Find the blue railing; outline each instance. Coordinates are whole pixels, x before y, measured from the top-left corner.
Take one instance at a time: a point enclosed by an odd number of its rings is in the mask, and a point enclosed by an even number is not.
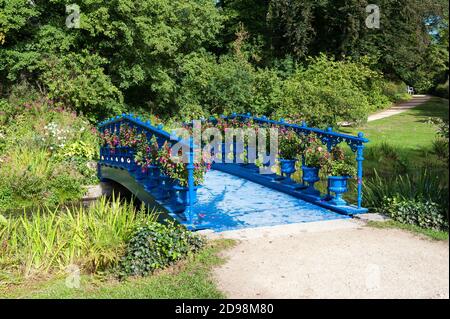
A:
[[[99,133],[103,133],[107,130],[112,134],[118,136],[123,126],[136,130],[137,134],[145,134],[147,142],[155,138],[160,149],[167,142],[170,147],[180,142],[187,150],[188,161],[186,165],[187,173],[187,186],[182,188],[172,185],[170,181],[161,174],[161,170],[155,164],[143,172],[135,161],[136,150],[128,146],[120,146],[116,147],[102,146],[100,150],[100,159],[98,165],[98,174],[100,179],[109,178],[102,175],[107,171],[102,168],[110,167],[127,171],[132,178],[143,187],[145,191],[177,218],[180,214],[184,216],[182,222],[188,227],[194,229],[194,225],[199,219],[194,210],[197,186],[194,177],[194,155],[198,146],[194,145],[194,138],[190,137],[184,140],[174,134],[170,134],[163,129],[163,125],[154,125],[149,121],[144,121],[139,117],[129,114],[123,114],[102,122],[98,126]],[[337,212],[347,214],[355,214],[367,211],[362,205],[363,152],[365,143],[369,142],[361,132],[356,136],[336,132],[329,128],[325,130],[309,127],[304,122],[299,125],[285,122],[282,118],[278,121],[271,120],[265,117],[256,117],[249,114],[235,114],[220,117],[224,120],[236,120],[244,122],[251,120],[260,126],[281,127],[288,128],[302,135],[315,134],[330,152],[340,143],[346,143],[356,155],[355,159],[357,163],[357,205],[344,204],[342,205],[334,204],[330,195],[330,187],[328,187],[328,197],[324,197],[320,194],[308,194],[305,184],[301,185],[292,185],[286,181],[290,179],[278,175],[260,174],[255,165],[239,164],[235,161],[231,164],[226,163],[225,158],[231,153],[228,145],[222,140],[222,161],[215,164],[214,168],[233,174],[305,200]],[[202,120],[216,124],[217,120],[213,117],[208,120]],[[237,157],[235,144],[233,148],[233,158]],[[302,167],[306,163],[302,154]],[[186,200],[180,200],[182,192]],[[305,179],[305,174],[301,177]]]
[[[346,143],[356,155],[355,159],[357,164],[357,208],[362,210],[362,206],[363,164],[364,158],[363,153],[365,148],[364,144],[369,142],[362,132],[359,132],[357,136],[354,136],[332,131],[334,130],[330,127],[324,130],[307,126],[306,122],[303,122],[299,125],[285,122],[284,118],[279,120],[280,121],[271,120],[264,116],[258,117],[253,116],[249,113],[245,114],[238,114],[234,113],[229,116],[221,116],[223,120],[236,119],[243,122],[250,120],[259,125],[269,125],[277,127],[283,127],[291,129],[299,134],[308,135],[312,133],[318,137],[327,148],[329,152],[340,143]],[[217,123],[217,119],[212,117],[206,120],[213,123]],[[302,165],[306,164],[302,153]]]

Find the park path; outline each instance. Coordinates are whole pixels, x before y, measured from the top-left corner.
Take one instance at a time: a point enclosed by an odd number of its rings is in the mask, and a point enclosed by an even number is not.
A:
[[[399,114],[408,110],[424,103],[429,100],[432,96],[424,95],[414,95],[411,100],[410,100],[406,102],[400,103],[388,109],[378,113],[373,114],[368,117],[368,122],[374,121],[377,120]]]
[[[379,229],[366,226],[364,222],[353,219],[327,221],[238,230],[211,234],[213,238],[232,238],[238,240],[238,244],[233,248],[222,253],[227,260],[225,264],[215,269],[214,276],[219,288],[230,298],[449,298],[449,241],[442,242],[432,241],[421,236],[397,229]]]

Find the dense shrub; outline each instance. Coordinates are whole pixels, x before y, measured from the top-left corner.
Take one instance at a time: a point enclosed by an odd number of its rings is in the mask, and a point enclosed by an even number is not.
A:
[[[346,121],[353,122],[364,122],[372,109],[378,108],[386,102],[386,98],[381,93],[381,89],[376,82],[380,80],[380,75],[372,70],[362,62],[355,62],[350,60],[336,61],[323,55],[317,58],[309,60],[308,66],[304,68],[298,68],[294,74],[286,80],[283,86],[283,96],[280,102],[280,107],[275,113],[279,116],[297,115],[305,119],[309,124],[317,126],[335,126],[340,122]],[[376,103],[372,107],[371,103]]]
[[[438,84],[434,90],[434,94],[440,97],[448,99],[449,97],[449,80],[448,80],[443,84]]]
[[[384,199],[377,211],[388,216],[393,219],[402,223],[416,225],[423,228],[438,230],[448,230],[448,217],[443,214],[441,206],[433,202],[420,200],[403,200],[396,197],[391,198],[384,198]]]
[[[109,76],[105,75],[105,68],[107,61],[96,54],[92,54],[86,51],[79,53],[69,53],[61,58],[55,57],[48,58],[43,61],[44,67],[41,77],[42,82],[48,89],[48,97],[63,106],[70,107],[75,110],[86,115],[93,123],[99,118],[120,114],[124,111],[122,94],[116,86],[114,86]]]
[[[382,86],[383,94],[387,96],[392,102],[397,102],[407,100],[408,100],[412,97],[407,92],[407,86],[405,82],[384,81],[384,82]]]
[[[244,60],[231,57],[223,57],[218,63],[213,55],[203,54],[197,54],[188,56],[182,65],[183,79],[180,88],[180,93],[177,99],[177,103],[179,106],[179,117],[198,118],[201,116],[207,116],[211,114],[221,114],[233,112],[244,112],[252,107],[253,91],[255,72],[252,66]]]
[[[364,183],[365,189],[363,193],[366,205],[372,209],[381,213],[386,213],[388,206],[394,210],[400,208],[404,209],[404,214],[410,212],[415,215],[409,218],[413,219],[429,211],[433,212],[437,211],[448,224],[448,209],[449,201],[448,184],[442,180],[441,172],[430,171],[423,169],[419,169],[413,173],[406,174],[393,177],[381,177],[375,172],[375,176]],[[391,202],[395,197],[395,203]],[[392,211],[388,214],[395,214]]]
[[[438,157],[440,159],[445,162],[448,167],[449,161],[449,124],[448,120],[444,120],[440,118],[432,118],[428,121],[437,127],[435,140],[433,142],[433,151]]]
[[[133,234],[127,245],[125,256],[121,260],[119,272],[121,276],[145,276],[150,274],[154,271],[166,267],[191,253],[196,251],[203,246],[204,242],[202,238],[188,231],[182,226],[171,223],[166,224],[154,223],[150,223],[146,225],[139,227]]]

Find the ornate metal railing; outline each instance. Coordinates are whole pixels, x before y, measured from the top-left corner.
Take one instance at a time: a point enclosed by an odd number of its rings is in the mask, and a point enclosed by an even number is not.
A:
[[[186,165],[187,173],[187,187],[183,188],[170,185],[169,179],[162,175],[160,170],[157,166],[153,165],[144,168],[138,165],[135,160],[136,151],[133,147],[127,146],[118,146],[112,147],[104,145],[100,148],[100,157],[98,165],[98,175],[101,180],[105,178],[102,173],[102,167],[110,167],[127,170],[130,175],[134,177],[137,182],[163,206],[167,208],[174,213],[184,213],[187,227],[195,222],[195,215],[193,209],[195,201],[194,168],[194,147],[192,138],[188,140],[184,140],[180,137],[172,135],[163,130],[163,125],[154,126],[150,121],[144,121],[139,117],[129,114],[123,114],[102,122],[98,126],[98,131],[103,134],[107,131],[112,135],[119,136],[121,129],[125,124],[127,128],[136,129],[137,134],[145,134],[147,141],[150,141],[155,138],[160,148],[167,142],[170,148],[178,142],[189,149],[187,153],[188,162]],[[184,192],[184,200],[180,200],[180,192]]]

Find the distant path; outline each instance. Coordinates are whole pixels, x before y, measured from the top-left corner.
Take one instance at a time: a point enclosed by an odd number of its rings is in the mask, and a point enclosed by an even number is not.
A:
[[[422,104],[431,99],[431,96],[427,95],[414,95],[412,99],[409,101],[398,104],[386,110],[369,116],[368,118],[368,122],[374,121],[377,120],[399,114]]]

